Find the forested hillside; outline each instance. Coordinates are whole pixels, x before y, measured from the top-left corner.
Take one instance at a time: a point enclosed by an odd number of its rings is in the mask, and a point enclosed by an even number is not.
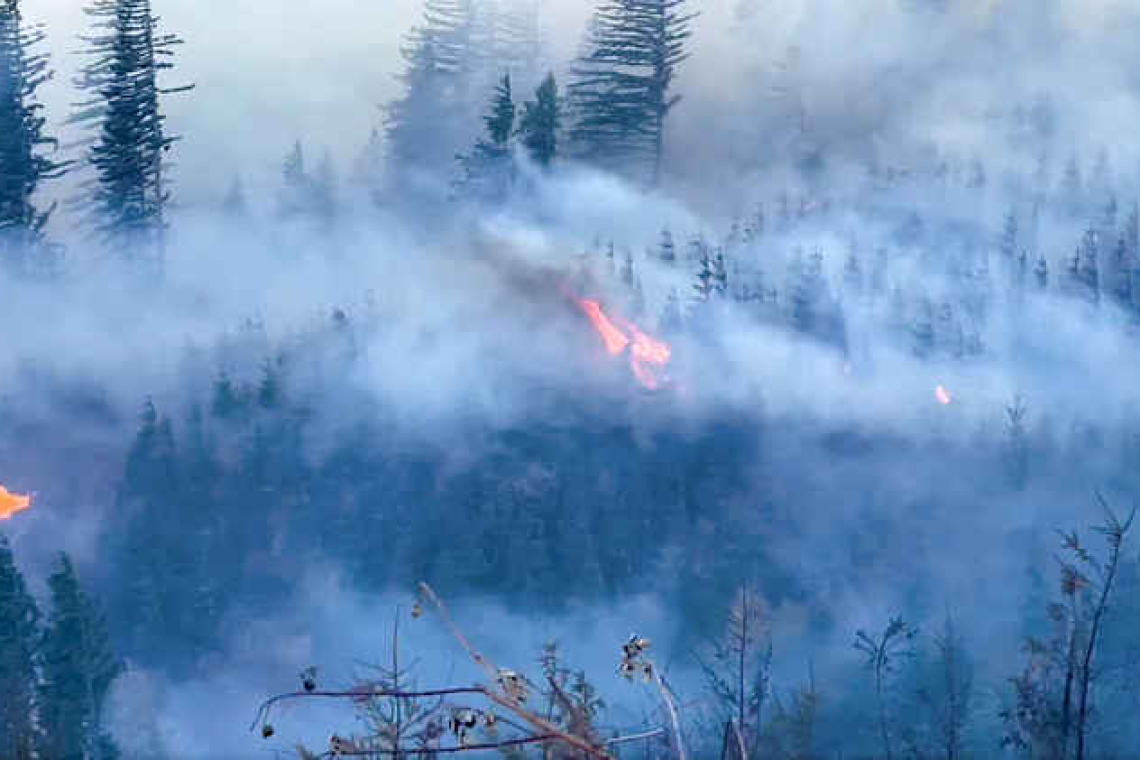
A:
[[[415,0],[378,9],[245,7],[228,16],[163,0],[91,0],[83,10],[0,1],[0,760],[72,760],[439,755],[750,760],[983,758],[1122,759],[1139,754],[1140,547],[1131,528],[1140,475],[1140,166],[1135,9],[1112,3],[868,0],[864,7],[720,0]]]

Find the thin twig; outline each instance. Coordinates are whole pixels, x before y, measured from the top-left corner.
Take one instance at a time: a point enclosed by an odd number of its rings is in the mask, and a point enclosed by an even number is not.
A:
[[[446,627],[476,663],[486,671],[491,684],[497,683],[499,671],[491,662],[478,652],[474,648],[451,618],[443,602],[426,582],[421,582],[419,586],[421,593],[436,607]]]
[[[319,755],[320,758],[380,755],[388,755],[392,756],[405,755],[451,754],[463,752],[496,749],[559,740],[557,735],[542,735],[506,740],[495,742],[475,743],[450,747],[394,748],[355,749],[335,751],[329,750]]]
[[[486,690],[481,687],[455,687],[422,691],[368,690],[293,692],[276,695],[266,700],[259,706],[256,716],[249,730],[254,730],[268,715],[269,709],[278,702],[302,698],[351,698],[355,699],[370,698],[394,698],[413,699],[460,694],[485,694]]]
[[[659,728],[637,734],[615,737],[605,741],[605,745],[615,745],[652,738],[659,736],[665,733],[665,729]]]
[[[490,686],[481,691],[487,698],[505,709],[510,711],[539,731],[555,735],[568,744],[602,760],[612,760],[611,756],[603,749],[581,738],[562,730],[557,726],[522,707],[517,700],[500,693]],[[422,594],[436,607],[451,633],[477,664],[488,673],[491,684],[498,683],[498,671],[492,663],[477,652],[448,614],[445,605],[426,582],[421,582],[419,586]]]

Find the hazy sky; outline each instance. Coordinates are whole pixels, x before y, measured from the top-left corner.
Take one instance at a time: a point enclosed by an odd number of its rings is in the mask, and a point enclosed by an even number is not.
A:
[[[1078,139],[1092,146],[1119,143],[1139,117],[1131,40],[1139,27],[1136,3],[1123,0],[945,0],[702,0],[691,5],[702,14],[694,24],[691,58],[683,65],[678,89],[686,97],[671,119],[671,164],[691,186],[705,180],[724,186],[720,173],[706,172],[711,163],[751,173],[760,154],[783,155],[788,122],[773,94],[783,73],[798,82],[813,138],[827,144],[834,156],[864,155],[868,145],[898,146],[902,140],[934,140],[953,147],[994,149],[993,140],[982,134],[994,110],[1025,102],[1046,91],[1059,103],[1065,143]],[[192,204],[222,193],[236,173],[253,182],[276,179],[276,169],[294,139],[302,139],[314,160],[327,148],[345,171],[383,117],[378,107],[399,93],[400,42],[420,15],[421,0],[317,0],[222,2],[218,0],[153,0],[164,29],[185,38],[167,85],[195,82],[193,93],[165,99],[171,130],[186,137],[173,156],[194,171],[176,170],[179,200]],[[56,132],[66,140],[76,136],[58,125],[77,96],[70,83],[84,26],[83,0],[23,0],[29,19],[48,23],[48,44],[60,76],[41,90]],[[593,3],[586,0],[541,0],[554,66],[563,67],[578,49]],[[947,6],[949,12],[924,16],[922,7]],[[797,50],[795,68],[783,66]]]
[[[214,0],[155,0],[153,6],[164,30],[180,35],[186,43],[177,49],[176,69],[165,78],[165,85],[197,84],[193,93],[165,99],[171,129],[186,136],[185,142],[176,149],[175,161],[193,166],[193,172],[177,172],[183,200],[198,200],[203,192],[221,192],[236,172],[255,179],[274,170],[295,139],[303,139],[314,157],[329,148],[341,166],[353,159],[383,117],[378,107],[399,93],[400,45],[403,37],[420,16],[421,0],[297,0],[285,4],[274,0],[247,0],[237,3]],[[78,39],[87,24],[82,0],[23,0],[28,20],[46,23],[49,37],[44,47],[52,52],[57,78],[40,90],[57,133],[72,137],[59,125],[77,96],[70,80],[82,58],[74,53],[84,46]],[[552,40],[577,40],[590,6],[576,0],[547,1],[544,15]]]

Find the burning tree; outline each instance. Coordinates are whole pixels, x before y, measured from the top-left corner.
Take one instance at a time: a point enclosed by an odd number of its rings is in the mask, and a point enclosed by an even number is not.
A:
[[[580,672],[571,679],[558,662],[556,649],[548,645],[541,660],[548,690],[540,692],[548,698],[545,717],[532,704],[536,686],[521,673],[497,667],[473,647],[450,617],[445,606],[428,584],[420,583],[421,598],[412,609],[413,618],[422,616],[424,602],[432,605],[451,634],[484,673],[487,679],[471,686],[418,690],[409,682],[409,670],[400,666],[398,655],[398,621],[394,624],[392,665],[375,668],[376,677],[360,681],[347,691],[325,691],[318,688],[315,668],[303,670],[301,690],[268,698],[259,708],[251,729],[259,728],[264,739],[277,733],[270,719],[273,708],[282,703],[305,698],[348,699],[360,708],[371,733],[363,737],[331,736],[328,750],[319,755],[299,746],[302,758],[345,756],[375,758],[427,757],[481,750],[499,750],[511,758],[521,748],[532,744],[544,746],[544,757],[613,760],[612,747],[622,743],[659,736],[660,730],[603,740],[594,722],[602,703]],[[484,707],[451,701],[458,698],[477,699]]]

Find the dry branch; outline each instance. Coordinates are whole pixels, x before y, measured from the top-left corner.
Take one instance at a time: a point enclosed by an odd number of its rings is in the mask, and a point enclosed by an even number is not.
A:
[[[517,700],[489,686],[482,689],[484,695],[490,700],[513,713],[539,731],[553,735],[568,744],[601,760],[612,760],[611,755],[603,748],[592,744],[584,739],[563,731],[559,727],[522,707]],[[476,663],[486,671],[492,684],[497,683],[499,672],[492,663],[477,652],[448,614],[443,603],[427,583],[421,582],[420,589],[424,596],[436,607],[449,630]],[[685,760],[682,754],[681,760]]]

